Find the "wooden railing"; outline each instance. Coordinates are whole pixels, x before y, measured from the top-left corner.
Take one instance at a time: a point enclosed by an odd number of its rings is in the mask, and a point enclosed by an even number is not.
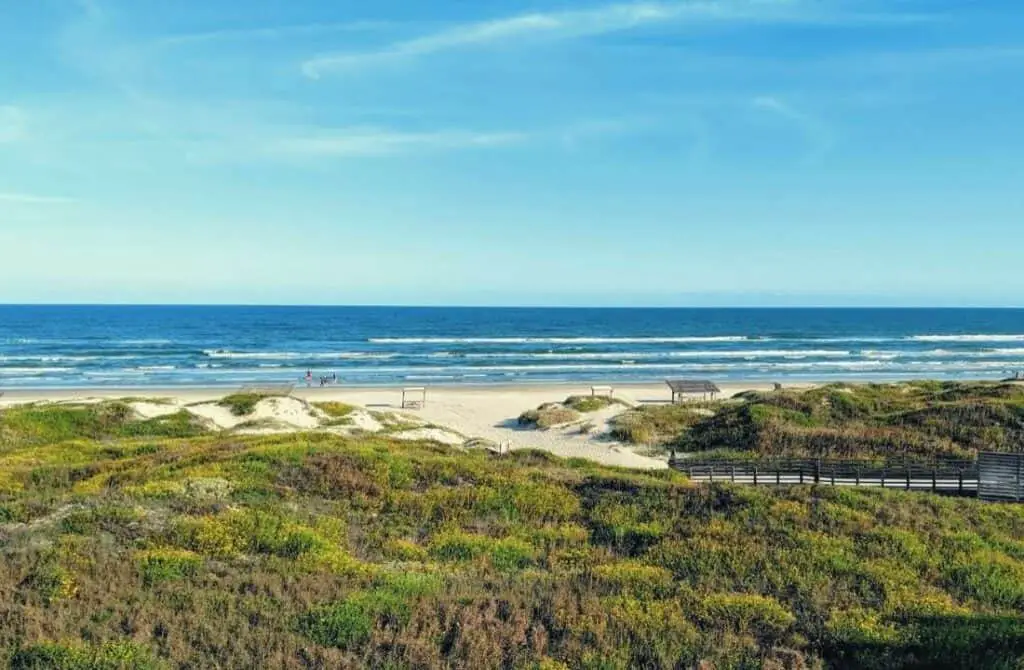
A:
[[[739,460],[705,460],[686,458],[677,458],[673,455],[670,466],[685,473],[692,479],[700,481],[719,481],[755,485],[781,485],[822,484],[836,486],[853,486],[876,487],[975,495],[978,489],[979,473],[977,461],[955,460],[937,460],[929,462],[888,462],[824,459],[770,459],[753,461]]]

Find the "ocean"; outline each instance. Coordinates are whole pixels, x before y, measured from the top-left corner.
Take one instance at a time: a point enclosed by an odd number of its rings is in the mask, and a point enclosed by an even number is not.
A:
[[[610,309],[307,307],[0,306],[0,390],[113,387],[235,387],[245,384],[300,383],[308,370],[316,377],[335,374],[342,385],[457,384],[524,384],[570,382],[648,382],[674,378],[703,378],[719,381],[792,381],[934,379],[999,379],[1024,368],[1024,310],[970,309]]]

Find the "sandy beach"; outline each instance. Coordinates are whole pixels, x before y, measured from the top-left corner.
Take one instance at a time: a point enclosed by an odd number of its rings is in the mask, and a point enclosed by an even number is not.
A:
[[[274,428],[252,432],[284,432],[316,429],[323,418],[306,403],[339,402],[360,408],[353,416],[353,425],[368,432],[380,430],[382,417],[409,424],[411,429],[394,435],[400,439],[430,439],[450,444],[460,444],[471,438],[479,438],[512,449],[539,449],[565,458],[584,458],[608,465],[645,469],[659,469],[667,467],[665,458],[644,455],[608,436],[608,422],[630,406],[670,402],[669,389],[664,384],[616,385],[614,396],[624,402],[586,416],[586,423],[592,424],[593,430],[586,434],[576,425],[546,430],[524,429],[516,423],[520,413],[546,403],[563,401],[570,395],[591,395],[590,385],[503,386],[499,387],[440,386],[427,388],[427,402],[423,407],[402,409],[402,388],[297,388],[292,399],[271,400],[260,403],[255,418]],[[215,403],[232,391],[209,388],[205,389],[110,389],[9,392],[0,399],[0,407],[37,402],[89,402],[125,398],[159,399],[158,403],[135,401],[134,406],[139,415],[152,416],[187,409],[217,428],[231,431],[244,423]],[[724,398],[750,390],[770,390],[771,385],[752,383],[721,384]]]

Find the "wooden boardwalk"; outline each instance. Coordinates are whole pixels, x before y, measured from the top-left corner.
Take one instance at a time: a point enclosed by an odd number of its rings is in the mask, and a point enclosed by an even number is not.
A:
[[[895,462],[883,463],[868,461],[817,459],[780,459],[749,461],[700,460],[672,457],[670,466],[697,481],[718,481],[752,485],[785,485],[818,484],[841,486],[876,487],[964,495],[977,495],[979,483],[978,461],[939,460],[928,463]]]

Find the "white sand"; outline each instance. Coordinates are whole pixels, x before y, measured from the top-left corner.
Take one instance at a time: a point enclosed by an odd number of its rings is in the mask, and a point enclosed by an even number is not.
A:
[[[176,414],[181,411],[182,407],[175,403],[136,402],[129,405],[136,414],[145,419],[151,419]]]
[[[234,415],[231,410],[214,402],[189,406],[184,408],[195,415],[207,420],[220,429],[230,430],[244,424],[256,422],[296,430],[313,430],[320,427],[324,418],[322,414],[314,410],[305,402],[296,398],[268,398],[257,403],[252,414],[241,416]]]
[[[389,430],[388,426],[373,415],[391,415],[395,423],[418,424],[422,427],[389,434],[396,439],[427,440],[459,446],[468,438],[482,438],[514,450],[539,449],[562,457],[588,459],[609,465],[642,469],[662,469],[668,466],[664,458],[653,458],[636,453],[632,447],[614,441],[608,436],[609,422],[627,407],[617,404],[587,416],[581,421],[565,427],[546,430],[525,429],[518,426],[517,418],[523,412],[548,402],[559,402],[571,395],[590,395],[589,386],[552,385],[531,387],[442,387],[428,389],[426,406],[415,410],[401,409],[401,388],[373,389],[298,389],[292,398],[271,398],[259,402],[251,416],[237,417],[216,402],[227,393],[217,389],[152,391],[154,397],[167,398],[167,404],[141,401],[131,405],[144,418],[164,416],[186,409],[220,430],[232,430],[253,421],[264,425],[244,431],[264,433],[321,430],[344,434],[356,430],[373,433]],[[0,406],[43,401],[93,401],[138,395],[138,390],[15,392],[0,399]],[[631,405],[668,402],[670,393],[665,385],[624,385],[616,388],[616,396]],[[349,416],[350,423],[344,426],[324,427],[328,418],[309,402],[336,401],[360,407]],[[727,397],[746,390],[770,390],[771,386],[763,384],[723,384],[723,393]],[[580,430],[582,424],[592,424],[593,429],[585,433]]]

